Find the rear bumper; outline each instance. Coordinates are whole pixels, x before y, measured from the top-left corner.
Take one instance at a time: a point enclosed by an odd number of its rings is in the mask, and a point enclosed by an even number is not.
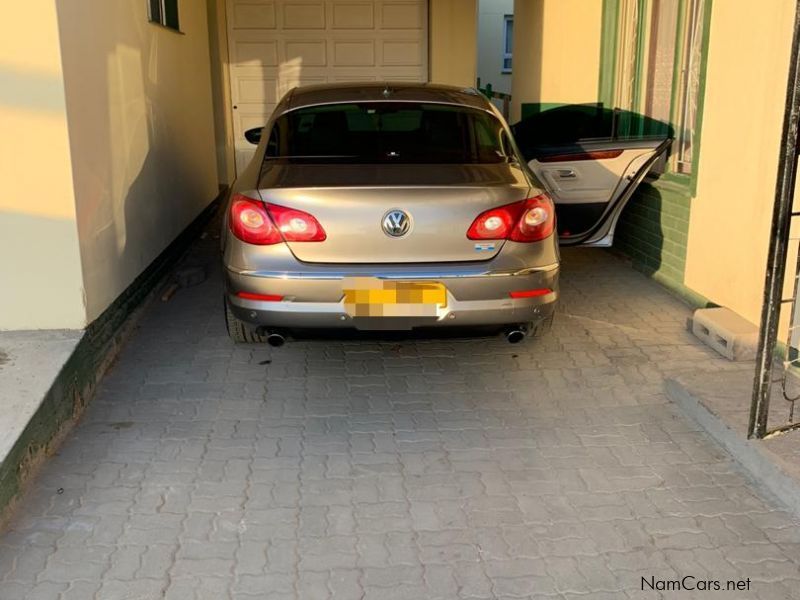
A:
[[[422,327],[501,325],[537,322],[552,314],[558,295],[558,264],[548,266],[511,271],[485,271],[478,267],[449,267],[423,266],[418,268],[363,266],[349,268],[345,271],[335,266],[310,269],[299,272],[247,272],[226,268],[226,298],[235,317],[254,327],[285,328],[353,328],[365,330],[405,330]],[[438,310],[436,316],[396,317],[351,317],[343,302],[343,279],[353,276],[365,276],[388,280],[419,281],[437,281],[447,288],[447,305]],[[237,296],[239,292],[276,295],[285,298],[279,302],[244,299]],[[509,292],[548,288],[550,293],[530,298],[511,298]]]

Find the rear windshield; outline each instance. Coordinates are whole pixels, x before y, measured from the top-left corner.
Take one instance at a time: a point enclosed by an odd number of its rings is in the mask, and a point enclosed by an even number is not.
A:
[[[364,102],[309,107],[289,112],[277,119],[270,134],[265,161],[361,164],[366,163],[432,164],[441,163],[471,164],[503,162],[507,160],[507,145],[504,130],[499,120],[487,112],[459,106],[428,103],[396,102]]]

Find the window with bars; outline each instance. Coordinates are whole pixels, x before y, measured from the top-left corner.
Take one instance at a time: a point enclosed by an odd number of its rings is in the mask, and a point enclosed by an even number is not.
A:
[[[178,4],[178,0],[149,0],[149,20],[152,22],[180,32]]]

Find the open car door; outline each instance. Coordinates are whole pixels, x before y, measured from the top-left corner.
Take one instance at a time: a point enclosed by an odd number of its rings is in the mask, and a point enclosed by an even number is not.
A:
[[[647,174],[663,163],[671,144],[671,128],[663,123],[619,111],[604,110],[597,105],[570,105],[546,111],[524,120],[512,127],[516,141],[529,167],[548,191],[555,202],[559,242],[563,245],[611,246],[616,225],[623,208]],[[625,135],[619,133],[624,127]]]

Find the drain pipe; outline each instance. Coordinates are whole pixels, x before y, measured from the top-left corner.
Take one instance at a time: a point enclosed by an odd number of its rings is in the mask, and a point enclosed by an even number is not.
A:
[[[748,438],[762,438],[766,435],[772,380],[772,367],[777,339],[785,268],[787,260],[794,191],[797,171],[798,143],[798,126],[800,122],[800,70],[797,65],[800,58],[800,0],[796,6],[782,136],[781,143],[766,272],[755,376],[748,429]]]

